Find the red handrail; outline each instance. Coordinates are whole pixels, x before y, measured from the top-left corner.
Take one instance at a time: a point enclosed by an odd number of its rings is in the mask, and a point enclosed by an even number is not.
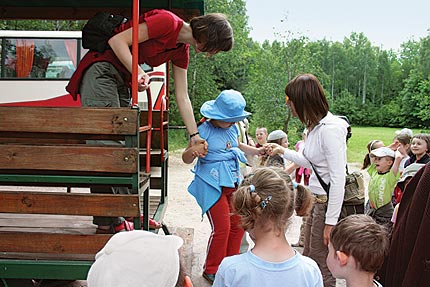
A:
[[[137,78],[138,72],[138,37],[139,15],[139,0],[133,0],[133,6],[132,17],[133,21],[132,30],[132,106],[136,106],[138,102],[138,76]]]
[[[146,135],[146,167],[145,169],[146,173],[150,173],[151,163],[151,150],[152,132],[153,128],[152,119],[152,114],[153,110],[152,103],[152,98],[150,88],[149,88],[145,91],[147,92],[148,104],[148,110],[147,125],[149,128]]]

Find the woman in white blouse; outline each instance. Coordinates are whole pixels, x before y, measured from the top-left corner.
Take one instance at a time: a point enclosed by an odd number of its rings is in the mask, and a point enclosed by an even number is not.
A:
[[[326,259],[328,252],[327,246],[331,230],[338,220],[341,210],[344,194],[345,174],[347,161],[346,156],[346,145],[347,123],[329,112],[329,106],[322,87],[317,78],[311,74],[302,74],[297,76],[287,84],[285,89],[286,103],[294,116],[299,118],[308,130],[306,143],[303,151],[298,152],[273,144],[268,144],[267,149],[270,154],[280,153],[288,160],[292,161],[299,165],[313,170],[310,179],[309,186],[315,198],[315,204],[305,230],[305,248],[304,253],[315,260],[320,267],[323,277],[325,287],[336,286],[336,281],[327,268]],[[316,172],[320,176],[321,180],[329,186],[329,196],[317,178]]]

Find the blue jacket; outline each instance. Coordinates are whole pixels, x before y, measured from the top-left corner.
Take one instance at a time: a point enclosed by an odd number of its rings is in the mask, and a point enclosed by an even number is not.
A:
[[[241,178],[239,165],[239,161],[246,162],[244,154],[238,147],[238,131],[236,126],[233,126],[228,129],[215,128],[208,120],[198,127],[200,135],[208,142],[209,150],[205,158],[199,158],[196,165],[192,171],[195,175],[194,179],[189,186],[188,190],[195,198],[202,210],[202,215],[206,213],[220,198],[222,191],[222,187],[234,187],[240,184]]]

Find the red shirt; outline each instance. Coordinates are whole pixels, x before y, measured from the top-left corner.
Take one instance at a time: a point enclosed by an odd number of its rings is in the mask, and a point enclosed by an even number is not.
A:
[[[177,43],[178,35],[183,25],[184,21],[172,12],[165,10],[159,10],[155,9],[141,15],[139,19],[139,23],[146,22],[148,29],[149,39],[139,44],[139,55],[138,60],[139,64],[145,63],[153,67],[158,66],[169,61],[181,68],[187,69],[189,61],[189,44]],[[71,79],[66,89],[76,101],[79,93],[80,84],[84,73],[93,63],[103,61],[110,62],[121,74],[128,85],[131,85],[131,74],[122,64],[111,49],[101,52],[90,51],[83,57]],[[115,32],[118,33],[131,27],[132,21],[129,21],[117,28]]]

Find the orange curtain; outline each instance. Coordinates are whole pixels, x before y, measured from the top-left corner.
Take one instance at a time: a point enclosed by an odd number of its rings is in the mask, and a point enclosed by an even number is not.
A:
[[[29,40],[17,39],[16,42],[16,73],[18,78],[28,78],[32,69],[34,58],[34,50],[35,46],[33,40]]]
[[[66,46],[67,53],[69,57],[72,61],[76,69],[77,65],[77,41],[75,40],[64,40],[65,48]]]

